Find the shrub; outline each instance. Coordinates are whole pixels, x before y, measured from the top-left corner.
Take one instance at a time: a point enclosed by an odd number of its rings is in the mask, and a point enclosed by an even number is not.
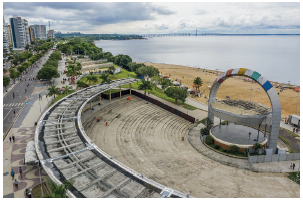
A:
[[[209,129],[205,128],[201,128],[200,133],[201,131],[201,134],[205,135],[209,135]]]
[[[223,152],[228,152],[228,150],[227,149],[223,149]]]
[[[214,145],[214,148],[218,150],[220,147],[219,145]]]
[[[240,150],[239,147],[235,146],[237,145],[232,145],[230,148],[230,153],[234,153],[235,154],[239,153]]]
[[[214,143],[214,139],[209,135],[207,137],[206,135],[205,142],[207,145],[212,145]]]

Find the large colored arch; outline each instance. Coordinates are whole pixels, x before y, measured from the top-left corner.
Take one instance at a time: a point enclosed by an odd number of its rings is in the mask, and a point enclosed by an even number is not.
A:
[[[278,95],[277,94],[270,82],[263,76],[257,72],[256,71],[245,68],[237,68],[235,69],[231,69],[226,72],[225,72],[219,76],[213,84],[210,91],[208,107],[209,107],[212,102],[216,101],[216,94],[221,84],[227,79],[233,76],[243,76],[248,77],[252,79],[262,86],[262,87],[266,92],[270,100],[272,109],[272,122],[270,130],[268,146],[267,147],[268,149],[272,149],[275,154],[276,151],[279,133],[281,114],[281,107]],[[208,116],[213,122],[214,118],[214,114],[208,109]]]

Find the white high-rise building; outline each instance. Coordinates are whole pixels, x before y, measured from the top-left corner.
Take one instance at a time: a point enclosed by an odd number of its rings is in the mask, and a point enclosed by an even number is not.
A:
[[[8,36],[7,29],[5,25],[5,20],[3,15],[3,49],[7,49],[5,50],[9,51],[9,41]]]
[[[10,22],[13,42],[13,47],[16,48],[23,48],[27,45],[29,40],[28,27],[28,22],[20,17],[14,16],[12,17],[14,18],[10,18]],[[27,38],[28,36],[28,40]]]
[[[24,24],[25,28],[26,38],[27,44],[31,44],[30,39],[29,31],[28,22],[27,20],[24,20]]]

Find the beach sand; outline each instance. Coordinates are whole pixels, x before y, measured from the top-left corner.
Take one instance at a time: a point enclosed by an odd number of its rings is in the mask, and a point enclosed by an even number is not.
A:
[[[251,96],[251,101],[257,102],[271,107],[270,101],[268,97],[266,92],[263,90],[262,86],[257,83],[248,82],[244,82],[244,80],[239,79],[229,78],[221,85],[217,93],[217,99],[226,99],[226,96],[228,96],[232,99],[246,100],[250,101],[250,94]],[[194,99],[203,103],[206,104],[208,99],[203,97],[210,91],[207,91],[208,86],[211,86],[218,76],[214,74],[206,73],[193,68],[184,66],[167,64],[155,63],[144,63],[153,66],[159,69],[160,73],[162,72],[163,75],[167,75],[171,74],[171,79],[174,80],[177,78],[182,80],[181,83],[188,86],[190,88],[192,88],[194,78],[199,77],[202,79],[203,83],[202,87],[200,87],[200,91],[204,93],[199,97],[195,97]],[[301,94],[292,90],[294,89],[286,89],[282,92],[280,92],[280,88],[275,88],[276,92],[280,94],[278,96],[280,100],[282,112],[282,117],[287,117],[291,114],[296,114],[296,104],[299,117],[300,115],[300,97],[296,97]],[[250,89],[253,87],[252,94]],[[257,88],[261,89],[258,92]],[[266,74],[263,75],[266,77]],[[188,75],[192,75],[188,77]]]

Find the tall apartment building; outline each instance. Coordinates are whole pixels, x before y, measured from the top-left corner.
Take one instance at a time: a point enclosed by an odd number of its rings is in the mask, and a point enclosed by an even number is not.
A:
[[[22,19],[21,18],[21,17],[14,16],[13,18],[9,18],[10,22],[12,35],[13,45],[14,48],[23,48],[27,45],[29,40],[27,37],[26,29],[27,31],[28,29],[28,24],[26,20]]]
[[[48,33],[48,38],[55,38],[54,31],[55,30],[49,30]]]
[[[30,42],[35,42],[35,36],[34,27],[30,26],[29,28],[29,32]]]
[[[8,35],[8,37],[9,45],[13,45],[13,41],[12,37],[11,26],[7,23],[5,23],[6,28]]]
[[[7,49],[5,50],[9,51],[9,42],[7,30],[5,24],[5,20],[3,15],[3,49]]]
[[[43,39],[47,39],[46,30],[46,25],[33,25],[29,26],[34,28],[35,38],[36,40],[36,38]]]
[[[24,20],[25,29],[26,37],[27,44],[31,44],[30,39],[29,32],[28,21],[26,20]]]

